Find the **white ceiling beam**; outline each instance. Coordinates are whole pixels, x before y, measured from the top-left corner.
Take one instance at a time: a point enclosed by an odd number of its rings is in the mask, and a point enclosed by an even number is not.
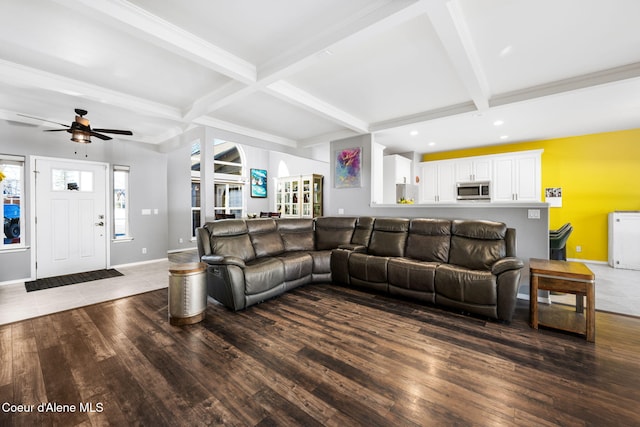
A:
[[[128,33],[135,34],[152,43],[224,75],[247,84],[251,84],[256,81],[256,68],[253,64],[170,23],[125,0],[55,0],[56,2],[73,9],[86,12],[91,11],[91,16],[103,19],[107,18],[123,27]]]
[[[358,15],[329,28],[309,41],[308,40],[259,67],[257,81],[248,88],[236,91],[229,91],[224,97],[212,94],[209,105],[206,99],[198,100],[201,105],[200,112],[210,113],[256,91],[267,89],[273,95],[284,101],[313,112],[359,133],[368,132],[367,123],[289,84],[285,83],[281,80],[312,65],[326,56],[329,50],[348,43],[354,43],[365,40],[375,34],[388,30],[426,12],[427,0],[399,0],[387,3],[372,2],[369,8],[362,9]]]
[[[374,132],[381,131],[428,121],[466,113],[477,111],[474,103],[470,101],[467,102],[427,111],[383,121],[373,123],[369,126],[370,132]]]
[[[70,96],[79,97],[120,107],[153,116],[158,116],[172,120],[181,121],[181,113],[179,109],[91,84],[11,62],[0,59],[0,81],[16,86],[20,86],[61,93]]]
[[[629,79],[640,78],[640,62],[638,62],[618,67],[552,82],[527,88],[493,96],[490,100],[490,106],[493,107],[531,100],[537,98],[604,85]]]
[[[244,135],[265,141],[292,147],[297,148],[297,142],[291,139],[282,137],[242,126],[232,123],[206,116],[202,116],[194,120],[193,123],[205,126],[221,129],[227,131]]]
[[[426,12],[428,0],[397,0],[381,4],[377,2],[372,2],[370,7],[362,9],[358,14],[327,29],[313,38],[305,41],[258,67],[258,80],[267,84],[280,80],[298,72],[312,65],[326,56],[327,52],[346,45],[364,41],[375,35],[400,25]]]
[[[321,135],[316,136],[302,140],[298,141],[298,148],[304,149],[305,148],[309,148],[320,145],[330,143],[328,142],[344,139],[350,137],[358,135],[352,131],[348,130],[340,130],[342,131],[333,132]]]
[[[281,80],[272,84],[267,87],[268,92],[279,98],[306,110],[310,111],[359,133],[368,133],[368,123],[355,117],[344,111],[308,93],[293,85]]]
[[[463,15],[459,2],[455,0],[442,0],[429,2],[428,16],[450,60],[467,92],[479,111],[488,110],[490,93],[488,83],[482,68],[481,63],[474,42]]]
[[[207,114],[234,102],[257,91],[257,87],[253,85],[248,86],[237,81],[232,80],[226,84],[195,100],[189,108],[184,112],[183,121],[190,122],[196,118]]]

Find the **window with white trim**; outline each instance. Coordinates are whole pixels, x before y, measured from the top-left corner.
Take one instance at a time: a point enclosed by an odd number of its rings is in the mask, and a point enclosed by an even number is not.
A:
[[[24,219],[25,211],[24,204],[25,200],[24,195],[24,157],[0,154],[0,188],[2,195],[3,214],[4,220],[2,243],[0,245],[0,250],[25,246],[24,237],[24,229],[26,223]]]
[[[201,227],[201,174],[200,170],[201,156],[201,149],[199,141],[192,144],[191,155],[191,224],[192,238],[196,239],[196,228]]]
[[[113,165],[113,240],[126,240],[131,239],[129,224],[129,200],[130,196],[129,191],[129,180],[130,166]]]

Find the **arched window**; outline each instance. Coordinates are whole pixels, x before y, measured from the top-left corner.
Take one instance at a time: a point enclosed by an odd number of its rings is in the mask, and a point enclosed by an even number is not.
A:
[[[235,143],[222,140],[214,139],[214,189],[215,193],[214,204],[214,213],[217,218],[231,217],[242,218],[244,211],[244,162],[243,160],[244,156],[240,147]]]

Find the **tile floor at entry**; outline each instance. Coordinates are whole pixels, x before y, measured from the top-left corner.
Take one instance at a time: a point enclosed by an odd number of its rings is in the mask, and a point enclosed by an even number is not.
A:
[[[170,254],[168,259],[144,264],[116,267],[124,276],[27,293],[23,283],[0,286],[0,324],[5,324],[79,307],[168,287],[168,270],[170,262],[185,262],[198,259],[196,251],[188,251],[177,254]],[[587,263],[596,276],[596,309],[606,311],[637,316],[640,316],[640,271],[614,269],[604,264]],[[575,304],[575,297],[570,294],[565,296],[553,296],[551,301],[571,304]]]

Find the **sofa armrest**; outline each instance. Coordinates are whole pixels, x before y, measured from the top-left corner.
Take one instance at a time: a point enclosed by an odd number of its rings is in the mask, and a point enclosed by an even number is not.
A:
[[[355,244],[350,244],[352,243],[348,244],[342,244],[338,246],[338,250],[339,249],[347,250],[353,252],[366,253],[367,249],[367,247],[363,245]]]
[[[499,260],[493,264],[491,270],[492,274],[496,275],[500,275],[502,273],[506,271],[513,270],[518,270],[523,269],[524,265],[523,261],[517,258],[513,257],[508,257]]]
[[[243,268],[247,265],[245,263],[241,258],[237,257],[229,256],[226,257],[221,255],[205,255],[200,259],[204,262],[210,265],[234,265]]]
[[[225,258],[221,255],[205,255],[201,256],[201,261],[211,265],[218,264],[222,264],[224,259]]]
[[[204,227],[196,228],[196,240],[198,253],[201,258],[206,255],[211,255],[212,253],[210,243],[210,238],[209,233]]]

